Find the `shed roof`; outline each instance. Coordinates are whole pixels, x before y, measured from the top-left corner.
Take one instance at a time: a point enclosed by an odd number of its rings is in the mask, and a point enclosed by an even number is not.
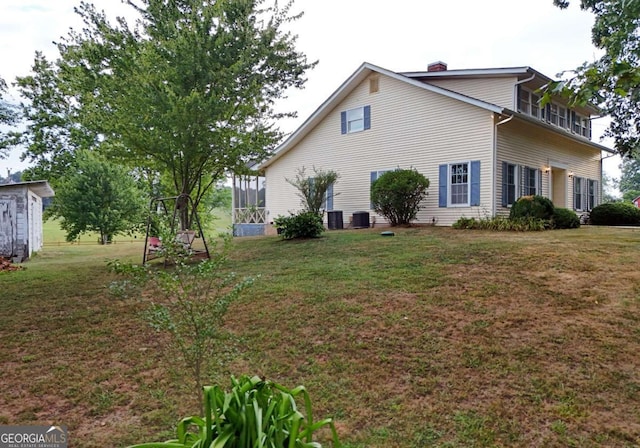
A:
[[[35,192],[38,196],[43,197],[51,197],[55,196],[54,191],[50,185],[47,180],[40,180],[36,181],[29,181],[13,183],[5,184],[0,184],[0,190],[6,188],[25,187]]]

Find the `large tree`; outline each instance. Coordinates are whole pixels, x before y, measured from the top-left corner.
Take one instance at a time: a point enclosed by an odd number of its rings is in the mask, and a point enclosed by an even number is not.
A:
[[[91,133],[79,123],[77,117],[78,109],[72,100],[71,96],[64,93],[57,65],[47,60],[41,52],[36,52],[31,75],[17,78],[15,84],[24,101],[20,104],[20,112],[25,125],[25,130],[19,134],[19,140],[14,143],[26,149],[23,155],[33,165],[24,172],[27,179],[47,179],[55,185],[73,164],[76,152],[82,149],[96,149],[99,142],[96,133]]]
[[[640,155],[640,0],[580,0],[580,8],[594,14],[595,20],[592,30],[592,41],[595,47],[604,51],[603,56],[592,62],[586,62],[574,70],[566,81],[552,86],[556,91],[563,91],[576,103],[591,102],[600,106],[605,114],[611,116],[612,122],[604,135],[614,138],[615,148],[622,156]],[[554,4],[562,8],[569,7],[570,0],[554,0]]]
[[[274,112],[274,103],[289,87],[301,87],[305,81],[305,71],[314,66],[294,46],[296,38],[283,30],[286,23],[300,16],[290,14],[291,2],[283,8],[265,5],[263,0],[126,0],[140,16],[134,27],[121,18],[113,25],[104,13],[83,2],[76,10],[85,23],[82,31],[72,31],[58,45],[60,57],[56,65],[56,89],[65,96],[65,104],[73,106],[72,125],[98,136],[97,145],[99,151],[114,160],[167,175],[171,180],[174,194],[189,194],[197,205],[208,189],[227,172],[243,170],[247,163],[262,160],[282,137],[273,123],[284,114]],[[186,207],[182,226],[189,226]]]

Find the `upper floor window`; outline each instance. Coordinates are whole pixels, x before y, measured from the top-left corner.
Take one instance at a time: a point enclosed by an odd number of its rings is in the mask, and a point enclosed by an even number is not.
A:
[[[341,113],[341,134],[353,133],[365,130],[370,129],[371,125],[371,113],[370,106],[365,106],[361,107],[343,111]]]
[[[590,139],[591,137],[591,122],[588,116],[583,116],[569,109],[564,106],[554,102],[547,103],[543,108],[540,104],[541,96],[520,87],[518,98],[518,111],[520,112],[545,121],[551,124],[571,131],[574,133]]]

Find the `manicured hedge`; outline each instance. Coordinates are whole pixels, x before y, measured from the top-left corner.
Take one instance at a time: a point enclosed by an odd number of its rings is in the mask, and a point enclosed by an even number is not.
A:
[[[538,195],[532,196],[522,196],[512,205],[509,217],[510,219],[527,218],[534,218],[546,220],[550,220],[552,218],[554,211],[554,206],[551,200],[545,197]]]
[[[612,203],[606,203],[594,207],[590,214],[590,220],[591,224],[596,225],[623,226],[640,226],[640,210],[632,204],[623,202],[616,202]]]
[[[552,227],[556,229],[565,229],[580,228],[580,219],[577,214],[573,211],[565,208],[555,208],[554,213],[552,219]]]

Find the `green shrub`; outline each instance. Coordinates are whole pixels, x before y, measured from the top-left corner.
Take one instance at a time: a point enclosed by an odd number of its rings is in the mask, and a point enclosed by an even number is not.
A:
[[[623,202],[617,202],[613,203],[606,203],[594,207],[590,214],[590,224],[597,225],[624,226],[622,225],[636,226],[640,225],[640,210],[632,204]]]
[[[283,239],[310,238],[317,238],[325,231],[322,218],[318,213],[308,211],[304,211],[288,216],[279,216],[274,219],[274,223],[276,228]]]
[[[481,230],[504,231],[540,231],[545,230],[548,226],[548,221],[532,217],[511,219],[504,217],[484,218],[480,219],[463,217],[454,222],[453,227],[457,229],[470,229]]]
[[[552,219],[552,227],[556,229],[571,229],[580,227],[580,219],[577,214],[573,211],[565,208],[555,208],[554,213]]]
[[[409,225],[411,221],[415,219],[421,203],[427,195],[426,191],[430,183],[426,177],[414,169],[408,169],[404,170],[396,170],[385,172],[377,179],[373,183],[371,187],[371,200],[375,211],[385,217],[391,226],[405,225]]]
[[[251,378],[244,376],[239,379],[232,378],[232,390],[226,393],[218,386],[204,386],[204,417],[194,416],[182,419],[177,426],[175,439],[164,442],[139,444],[129,448],[171,447],[175,448],[212,447],[216,448],[275,447],[322,447],[319,443],[313,441],[313,433],[322,427],[329,426],[332,432],[334,447],[341,447],[333,421],[330,417],[314,422],[310,397],[303,385],[290,390],[282,386],[255,376]],[[299,397],[303,398],[305,415],[300,412],[295,401]],[[193,428],[197,428],[197,432],[191,432]]]
[[[551,200],[542,196],[536,195],[534,196],[522,196],[512,205],[509,217],[510,219],[523,218],[535,218],[545,220],[551,220],[554,212],[554,207]]]

